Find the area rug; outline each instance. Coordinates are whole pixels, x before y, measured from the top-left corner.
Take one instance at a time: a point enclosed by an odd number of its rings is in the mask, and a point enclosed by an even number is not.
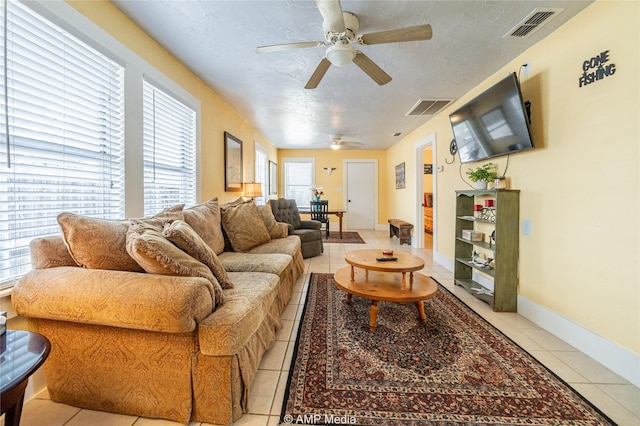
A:
[[[378,328],[375,332],[369,331],[369,301],[354,296],[351,305],[345,304],[345,293],[336,288],[331,274],[312,274],[284,400],[281,418],[281,424],[431,425],[436,424],[475,425],[479,424],[504,425],[609,425],[614,423],[565,383],[512,341],[474,312],[441,285],[436,297],[424,303],[428,324],[420,323],[415,305],[379,302]]]
[[[347,244],[351,243],[360,244],[364,244],[364,241],[358,232],[354,231],[342,231],[342,239],[340,239],[340,235],[339,231],[330,231],[329,238],[323,238],[323,244],[324,243],[340,243]],[[326,236],[323,231],[323,237]]]

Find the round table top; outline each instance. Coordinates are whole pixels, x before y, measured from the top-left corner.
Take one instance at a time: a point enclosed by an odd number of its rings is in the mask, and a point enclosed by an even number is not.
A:
[[[5,337],[5,346],[0,353],[0,369],[3,373],[0,376],[0,393],[3,395],[34,373],[46,359],[50,350],[50,343],[47,338],[39,334],[31,332],[19,330],[6,330]]]
[[[347,252],[345,256],[345,261],[350,265],[372,271],[393,272],[412,272],[420,270],[424,268],[424,260],[408,253],[400,252],[395,252],[390,256],[384,255],[381,249],[366,249],[362,250],[355,250]],[[397,257],[396,261],[379,261],[375,259],[381,257]]]

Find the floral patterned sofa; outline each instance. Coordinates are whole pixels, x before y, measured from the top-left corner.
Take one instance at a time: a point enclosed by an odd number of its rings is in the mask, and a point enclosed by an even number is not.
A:
[[[186,424],[191,420],[228,425],[246,413],[250,387],[263,354],[275,342],[275,333],[281,326],[280,316],[291,297],[294,283],[304,268],[300,239],[296,236],[287,236],[287,225],[276,222],[269,207],[241,201],[221,205],[214,199],[186,209],[180,206],[165,210],[154,217],[130,220],[102,220],[62,212],[58,218],[62,231],[62,236],[37,239],[31,243],[32,269],[13,287],[12,302],[19,315],[29,318],[30,326],[50,339],[53,348],[44,366],[47,386],[52,400],[84,408],[179,421]]]

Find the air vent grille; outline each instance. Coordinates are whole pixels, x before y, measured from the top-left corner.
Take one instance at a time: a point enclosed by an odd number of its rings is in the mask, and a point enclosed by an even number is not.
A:
[[[420,99],[411,109],[410,111],[406,113],[406,116],[415,116],[434,115],[451,103],[451,100],[429,99]]]
[[[558,14],[564,10],[563,8],[536,8],[507,33],[504,37],[524,38],[529,36],[546,24]]]

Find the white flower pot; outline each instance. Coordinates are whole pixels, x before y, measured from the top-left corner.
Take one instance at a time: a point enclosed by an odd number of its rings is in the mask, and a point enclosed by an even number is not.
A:
[[[485,181],[476,181],[475,184],[475,188],[479,190],[486,190],[487,188],[487,182]]]

